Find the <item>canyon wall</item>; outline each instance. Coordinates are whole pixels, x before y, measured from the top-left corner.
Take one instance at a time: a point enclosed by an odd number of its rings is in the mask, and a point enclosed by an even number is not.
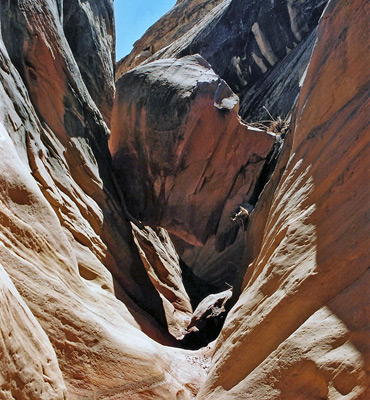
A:
[[[118,64],[119,81],[114,82],[114,25],[113,0],[14,0],[0,0],[0,399],[77,399],[239,399],[278,400],[369,399],[370,298],[369,283],[370,215],[370,134],[370,77],[368,65],[370,8],[368,2],[330,0],[316,29],[326,0],[241,1],[181,0],[135,44],[133,53]],[[265,105],[274,116],[292,114],[289,132],[270,132],[249,126],[239,118],[266,119]],[[198,348],[218,336],[216,341],[199,350],[185,350],[179,347]]]
[[[158,51],[166,47],[174,41],[181,37],[199,23],[205,15],[209,14],[215,6],[224,0],[178,0],[174,7],[145,32],[143,36],[134,43],[132,51],[121,60],[117,62],[116,79],[120,77],[125,73],[149,58]]]
[[[108,150],[109,122],[114,90],[113,69],[113,1],[11,1],[1,0],[0,5],[1,40],[0,45],[0,169],[0,239],[1,295],[0,397],[8,399],[53,399],[164,398],[178,393],[185,398],[192,397],[204,370],[193,354],[159,345],[173,342],[167,331],[167,323],[162,300],[150,280],[137,250],[119,193],[112,178],[110,154]]]
[[[369,280],[370,218],[369,210],[370,180],[370,163],[368,155],[370,147],[370,77],[367,59],[361,55],[370,48],[365,38],[370,14],[369,4],[359,1],[347,2],[332,0],[322,17],[313,54],[294,114],[292,131],[274,175],[265,189],[251,218],[246,240],[244,262],[248,269],[242,283],[240,298],[229,314],[217,343],[210,372],[199,396],[200,399],[365,399],[369,398],[370,299]]]
[[[254,121],[270,119],[263,106],[272,112],[275,117],[288,115],[299,92],[299,82],[309,61],[315,39],[316,26],[327,0],[287,0],[277,1],[255,0],[251,1],[237,0],[225,0],[220,2],[214,2],[210,11],[197,15],[197,24],[190,28],[188,24],[171,27],[171,35],[165,35],[166,40],[162,41],[161,29],[167,30],[169,25],[168,21],[178,21],[178,8],[188,7],[186,2],[181,2],[149,29],[142,39],[136,43],[133,52],[118,63],[117,78],[135,65],[130,65],[132,57],[137,54],[137,48],[142,42],[153,47],[153,55],[143,59],[138,58],[136,62],[149,62],[159,58],[182,57],[186,55],[198,53],[208,61],[216,73],[229,84],[231,88],[240,98],[240,115],[248,121]],[[203,9],[210,7],[210,2],[203,1]]]
[[[228,264],[209,262],[210,257],[221,253],[235,241],[239,226],[229,218],[243,204],[253,205],[256,200],[256,187],[263,168],[274,147],[276,135],[244,125],[238,116],[238,99],[225,82],[215,74],[208,63],[201,56],[188,56],[180,59],[170,59],[160,60],[138,67],[122,76],[117,83],[117,94],[113,111],[111,138],[109,144],[113,160],[113,167],[131,213],[145,224],[162,227],[168,230],[182,259],[198,277],[215,284],[225,285],[225,279],[230,275],[229,283],[234,282],[230,271],[231,257]]]

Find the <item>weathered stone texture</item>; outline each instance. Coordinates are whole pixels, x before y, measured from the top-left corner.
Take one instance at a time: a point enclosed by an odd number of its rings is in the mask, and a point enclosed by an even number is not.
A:
[[[264,120],[270,119],[263,106],[272,111],[275,117],[279,115],[284,117],[288,115],[299,92],[299,82],[308,64],[315,38],[314,31],[327,0],[295,0],[265,1],[224,0],[213,7],[211,11],[202,16],[194,27],[183,32],[180,25],[177,35],[170,36],[166,47],[156,49],[156,37],[149,37],[155,49],[153,56],[149,57],[148,62],[160,58],[179,57],[198,53],[209,62],[217,74],[229,84],[231,88],[240,98],[240,115],[248,121]],[[159,22],[150,28],[157,33],[162,26]],[[176,7],[168,14],[175,13]],[[126,65],[125,58],[121,64]]]
[[[153,54],[166,47],[189,31],[192,28],[199,23],[204,16],[211,12],[214,7],[224,0],[179,0],[174,7],[153,25],[146,32],[140,39],[135,42],[133,49],[127,56],[117,62],[116,75],[117,80],[126,72],[135,67],[153,55]]]
[[[115,173],[126,199],[128,209],[136,218],[149,225],[164,227],[183,244],[177,247],[183,260],[198,276],[211,282],[221,278],[228,266],[208,265],[207,269],[203,269],[204,263],[196,260],[200,255],[207,260],[215,253],[220,253],[234,242],[238,226],[228,218],[242,203],[252,202],[259,176],[275,142],[275,135],[249,127],[241,122],[238,116],[238,99],[225,82],[214,73],[207,62],[199,56],[189,56],[178,60],[174,59],[160,60],[137,68],[123,75],[117,83],[117,95],[113,112],[112,131],[109,144],[112,155]]]
[[[254,237],[251,243],[246,243],[245,261],[250,262],[242,287],[242,294],[229,315],[217,344],[210,373],[200,395],[199,399],[237,399],[241,398],[276,399],[313,399],[330,398],[365,399],[369,397],[369,303],[370,297],[369,282],[370,217],[369,213],[370,177],[369,142],[370,76],[364,50],[364,33],[368,29],[369,5],[361,1],[345,2],[333,0],[329,4],[319,26],[317,42],[297,106],[289,145],[282,158],[285,165],[279,165],[251,219],[248,238]]]
[[[158,344],[171,342],[166,327],[166,321],[160,296],[151,283],[137,251],[125,213],[111,176],[111,162],[107,144],[109,131],[103,117],[109,118],[114,86],[111,44],[104,49],[102,43],[111,40],[112,15],[108,18],[110,2],[68,2],[45,0],[35,2],[1,0],[0,5],[1,40],[0,46],[0,262],[26,304],[20,302],[19,296],[6,280],[1,302],[2,318],[13,323],[13,336],[6,338],[1,346],[0,395],[7,399],[57,399],[66,396],[70,399],[131,399],[176,397],[179,392],[185,398],[193,397],[204,375],[203,367],[195,363],[192,369],[187,368],[195,356],[185,351],[167,348]],[[97,35],[100,29],[105,33],[82,50],[68,23],[68,7],[75,7],[74,21],[85,37]],[[91,65],[85,62],[90,50],[93,60]],[[8,335],[9,326],[0,327],[4,335]],[[97,97],[96,86],[101,92]],[[178,363],[181,370],[174,367]]]

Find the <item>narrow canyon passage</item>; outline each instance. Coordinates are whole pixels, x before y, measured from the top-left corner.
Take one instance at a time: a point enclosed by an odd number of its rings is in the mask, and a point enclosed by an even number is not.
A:
[[[0,400],[149,400],[153,399],[196,400],[367,400],[370,396],[370,277],[369,273],[370,203],[370,104],[369,43],[367,39],[370,5],[365,1],[317,0],[181,0],[137,41],[130,55],[115,63],[114,0],[0,0]]]
[[[256,203],[266,181],[271,158],[276,156],[276,149],[282,142],[280,135],[246,125],[238,115],[239,99],[200,55],[157,61],[138,67],[122,76],[116,84],[117,91],[112,116],[109,146],[112,156],[114,172],[127,208],[133,219],[148,227],[144,230],[134,227],[135,242],[151,280],[161,296],[170,332],[192,348],[204,346],[217,337],[226,313],[225,305],[232,295],[232,288],[236,275],[241,273],[241,259],[244,237],[244,226]],[[199,310],[192,309],[204,300]],[[188,294],[184,288],[193,286]],[[182,272],[188,281],[182,282]],[[202,331],[195,334],[202,324]],[[190,323],[191,333],[186,329]],[[196,315],[191,321],[193,310]],[[231,308],[231,301],[226,308]]]

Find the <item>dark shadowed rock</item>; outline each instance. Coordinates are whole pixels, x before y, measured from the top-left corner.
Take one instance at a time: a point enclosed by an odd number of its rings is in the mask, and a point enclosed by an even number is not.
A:
[[[69,0],[63,2],[63,25],[66,38],[71,49],[89,93],[101,112],[107,124],[110,124],[111,113],[115,89],[114,80],[115,44],[115,29],[113,7],[113,0],[102,0],[98,1],[94,0],[83,1],[79,0]]]
[[[314,31],[327,0],[281,0],[272,2],[268,0],[224,0],[201,18],[195,26],[161,50],[157,51],[148,61],[160,58],[177,57],[198,53],[209,62],[217,74],[229,84],[231,88],[240,98],[240,113],[243,118],[249,121],[269,118],[262,106],[273,107],[273,114],[287,116],[299,92],[299,82],[308,63],[311,54],[314,37],[309,34]]]
[[[194,349],[203,347],[217,338],[222,328],[227,312],[227,305],[232,295],[232,289],[225,290],[226,291],[210,295],[203,299],[194,312],[187,328],[183,343],[189,347]]]

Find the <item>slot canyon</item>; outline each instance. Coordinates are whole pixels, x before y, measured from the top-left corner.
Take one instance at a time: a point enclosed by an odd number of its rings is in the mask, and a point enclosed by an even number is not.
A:
[[[367,400],[370,394],[370,2],[361,0],[178,0],[172,9],[147,30],[126,57],[116,62],[114,0],[0,0],[0,400],[131,400],[150,399],[183,400]]]

